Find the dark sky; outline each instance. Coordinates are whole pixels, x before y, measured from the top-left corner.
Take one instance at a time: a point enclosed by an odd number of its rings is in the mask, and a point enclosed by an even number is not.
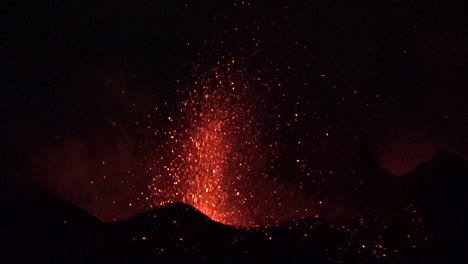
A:
[[[281,93],[268,93],[262,109],[279,105],[278,113],[297,112],[309,116],[294,129],[282,127],[278,132],[264,131],[282,142],[283,154],[280,158],[281,165],[298,155],[307,156],[309,170],[347,175],[356,169],[362,148],[376,156],[378,165],[391,174],[403,175],[430,158],[439,150],[453,152],[467,159],[468,110],[466,106],[467,90],[466,60],[468,49],[466,18],[462,1],[392,1],[385,3],[342,1],[333,4],[328,1],[182,1],[86,1],[54,1],[34,6],[9,0],[1,15],[4,28],[2,47],[7,49],[3,59],[1,104],[3,159],[8,166],[6,181],[18,181],[42,185],[106,219],[128,216],[140,210],[126,204],[147,187],[148,181],[137,169],[149,154],[139,149],[157,141],[141,128],[141,123],[163,130],[166,124],[148,118],[155,108],[167,106],[166,115],[175,113],[181,97],[176,91],[178,79],[189,83],[191,78],[199,78],[198,66],[221,54],[252,59],[245,69],[252,74],[258,72],[270,82],[284,86],[287,99],[281,99]],[[283,173],[290,170],[290,165],[283,165],[275,177],[290,187],[305,180],[300,176]],[[96,173],[104,175],[109,183],[90,186]],[[116,211],[102,210],[111,202],[125,204]],[[344,185],[342,175],[326,181],[335,186]],[[299,150],[295,144],[300,140],[304,146]],[[296,108],[296,101],[308,102]]]

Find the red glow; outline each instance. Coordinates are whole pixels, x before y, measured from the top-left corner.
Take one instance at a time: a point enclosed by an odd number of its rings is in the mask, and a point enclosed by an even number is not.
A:
[[[171,151],[173,158],[163,165],[167,171],[157,175],[151,188],[156,199],[167,194],[167,189],[163,194],[160,187],[162,181],[172,178],[171,188],[175,194],[166,201],[158,204],[180,200],[193,206],[214,220],[222,223],[236,225],[251,225],[252,221],[244,216],[241,209],[247,199],[246,194],[242,192],[242,184],[245,178],[249,178],[256,162],[261,162],[258,152],[260,148],[258,143],[259,133],[254,124],[253,105],[248,97],[248,86],[238,87],[234,83],[243,83],[233,75],[228,72],[215,72],[214,78],[202,79],[196,81],[202,88],[189,89],[188,99],[182,102],[180,111],[182,115],[178,123],[173,117],[167,117],[171,122],[175,122],[177,126],[186,126],[183,131],[174,130],[166,133],[171,141],[175,146]]]

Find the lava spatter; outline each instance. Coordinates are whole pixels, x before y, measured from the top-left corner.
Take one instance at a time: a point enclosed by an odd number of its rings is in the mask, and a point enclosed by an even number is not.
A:
[[[216,67],[208,70],[208,74],[195,75],[196,81],[188,87],[183,87],[178,91],[187,98],[180,103],[178,117],[167,117],[174,120],[175,127],[169,134],[171,158],[163,165],[159,162],[155,167],[164,169],[156,178],[150,187],[153,191],[153,196],[159,196],[161,182],[171,178],[172,184],[171,188],[175,188],[177,195],[170,199],[182,201],[193,206],[214,220],[227,224],[240,225],[252,225],[256,222],[248,215],[254,213],[248,201],[255,197],[248,185],[266,175],[266,169],[272,161],[269,153],[273,152],[270,146],[265,146],[260,129],[260,123],[256,118],[258,96],[246,75],[245,69],[237,68],[234,58],[224,59],[225,62],[218,62]],[[161,160],[167,159],[163,154]],[[157,150],[164,152],[163,148]]]

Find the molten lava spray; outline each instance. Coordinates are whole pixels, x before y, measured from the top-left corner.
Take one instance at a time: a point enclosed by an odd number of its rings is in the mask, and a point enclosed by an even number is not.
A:
[[[242,166],[250,166],[241,159],[238,146],[246,142],[238,142],[245,136],[251,134],[250,128],[251,118],[248,111],[242,103],[235,103],[241,99],[219,90],[214,92],[204,91],[200,112],[196,111],[191,113],[194,117],[188,131],[194,132],[189,137],[188,153],[184,161],[185,172],[189,175],[186,185],[186,192],[183,201],[194,206],[213,219],[225,223],[237,223],[242,221],[239,217],[240,212],[235,210],[236,204],[233,197],[240,196],[240,192],[234,187],[241,183],[243,173]],[[254,142],[248,142],[249,143],[254,146]],[[224,87],[216,87],[221,90]]]
[[[261,144],[260,122],[256,118],[256,107],[258,103],[244,69],[236,69],[236,60],[232,57],[223,61],[218,61],[217,67],[210,69],[208,76],[198,77],[195,83],[178,91],[187,98],[181,102],[178,117],[168,117],[168,120],[175,124],[171,132],[166,133],[173,143],[169,143],[172,158],[162,166],[156,164],[155,168],[164,168],[166,172],[162,172],[155,177],[152,186],[153,196],[159,196],[166,191],[159,188],[168,177],[172,179],[172,188],[176,188],[176,196],[159,204],[177,200],[182,201],[193,206],[214,220],[227,224],[240,225],[252,225],[256,222],[249,217],[248,200],[255,197],[247,186],[266,173],[266,168],[271,159],[264,153],[272,153],[272,149]],[[157,163],[166,159],[163,154]],[[157,151],[163,151],[163,146]]]

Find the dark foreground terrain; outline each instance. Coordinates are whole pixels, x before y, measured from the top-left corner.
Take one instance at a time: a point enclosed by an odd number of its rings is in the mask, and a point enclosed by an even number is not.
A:
[[[263,262],[350,263],[462,263],[466,261],[465,206],[465,193],[468,168],[466,162],[448,154],[440,154],[433,160],[420,166],[406,177],[388,180],[387,187],[397,191],[392,194],[386,194],[386,199],[398,201],[369,212],[364,217],[354,217],[328,222],[319,218],[301,219],[266,228],[235,228],[214,222],[195,209],[184,204],[173,204],[120,222],[104,223],[73,205],[36,190],[4,184],[2,194],[3,204],[1,222],[2,243],[1,254],[6,263],[53,263],[112,263],[146,261],[178,263],[189,262]]]

